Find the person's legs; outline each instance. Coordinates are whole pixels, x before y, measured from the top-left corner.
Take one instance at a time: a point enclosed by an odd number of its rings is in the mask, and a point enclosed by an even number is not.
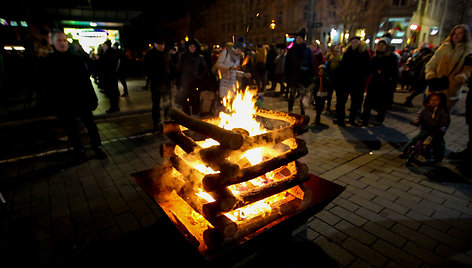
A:
[[[383,107],[378,107],[377,109],[377,113],[378,113],[375,120],[376,124],[378,125],[382,124],[385,118],[386,110],[385,106],[381,106]]]
[[[353,88],[350,92],[351,99],[351,103],[349,117],[349,121],[350,123],[354,123],[358,113],[361,108],[363,100],[363,88],[362,88],[356,87],[358,88]]]
[[[445,148],[446,148],[445,145],[444,135],[442,134],[433,135],[433,136],[431,144],[433,151],[433,157],[436,162],[442,162],[443,158],[444,158]]]
[[[347,100],[348,95],[347,90],[348,89],[343,88],[339,88],[341,89],[336,90],[336,96],[337,100],[336,105],[336,123],[341,126],[345,125],[345,107]]]
[[[161,98],[160,87],[161,86],[157,85],[151,81],[151,90],[152,110],[152,117],[154,124],[154,129],[158,129],[157,128],[161,120],[160,119],[160,102]]]
[[[294,103],[296,98],[297,89],[295,83],[290,83],[288,86],[288,112],[292,112],[293,110]]]
[[[106,153],[102,148],[101,140],[100,137],[97,125],[94,121],[92,112],[91,111],[89,112],[85,112],[80,115],[80,118],[84,124],[88,131],[88,134],[90,139],[91,145],[95,153],[96,158],[100,159],[104,159],[108,157]]]
[[[125,75],[121,74],[120,73],[119,80],[123,87],[123,92],[122,97],[128,96],[129,95],[126,79]]]
[[[322,110],[323,112],[324,106],[325,98],[316,96],[315,99],[315,110],[316,112],[315,123],[319,124],[320,122],[321,116]]]

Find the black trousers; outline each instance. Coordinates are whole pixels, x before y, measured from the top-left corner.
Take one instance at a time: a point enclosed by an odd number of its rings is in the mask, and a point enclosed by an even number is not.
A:
[[[170,91],[170,84],[156,82],[151,80],[150,88],[151,88],[152,111],[152,117],[154,124],[159,124],[161,121],[161,114],[160,112],[161,108],[161,97],[166,94],[171,94]]]
[[[362,106],[364,89],[364,83],[360,84],[354,84],[348,89],[344,87],[336,90],[337,101],[336,106],[336,117],[339,122],[344,121],[346,116],[345,113],[345,108],[349,95],[351,98],[351,102],[349,118],[350,121],[354,121],[356,118]]]
[[[63,114],[58,117],[65,130],[67,136],[73,147],[76,152],[84,152],[84,147],[80,139],[79,132],[79,126],[81,122],[87,129],[91,144],[93,149],[97,150],[101,148],[101,141],[99,133],[97,126],[94,121],[92,111],[85,111],[77,114]]]
[[[105,88],[105,92],[109,100],[110,108],[111,110],[115,110],[115,111],[119,110],[119,98],[120,94],[118,85],[118,81],[117,77],[113,76],[107,76],[105,79],[105,84],[104,82]]]

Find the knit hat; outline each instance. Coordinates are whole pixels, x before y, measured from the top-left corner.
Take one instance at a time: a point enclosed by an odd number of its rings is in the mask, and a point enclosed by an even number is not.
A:
[[[304,39],[305,39],[306,33],[306,29],[304,28],[302,28],[294,35],[302,37]]]
[[[351,41],[355,39],[359,40],[360,42],[361,38],[362,37],[356,36],[354,36],[350,38],[349,41]]]
[[[386,37],[381,37],[378,42],[380,43],[381,42],[385,43],[387,46],[390,46],[391,41],[390,38]]]
[[[235,40],[234,44],[234,48],[244,49],[244,38],[241,36],[236,39],[238,40]]]

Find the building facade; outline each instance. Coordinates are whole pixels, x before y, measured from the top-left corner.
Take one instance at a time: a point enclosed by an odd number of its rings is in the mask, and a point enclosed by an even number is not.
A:
[[[472,23],[472,13],[471,2],[468,0],[418,0],[417,7],[412,17],[408,30],[408,36],[410,45],[415,46],[420,46],[423,44],[431,44],[435,46],[439,45],[441,41],[446,38],[453,27],[458,24],[467,24],[470,26]]]
[[[240,36],[244,37],[247,45],[252,46],[265,43],[281,43],[286,41],[286,37],[304,27],[308,31],[307,41],[316,41],[323,45],[327,46],[346,42],[350,36],[358,35],[368,41],[376,39],[388,32],[393,36],[397,45],[404,45],[406,41],[406,30],[417,4],[415,0],[262,0],[217,0],[198,16],[200,27],[193,30],[196,21],[189,16],[170,22],[166,26],[175,29],[177,38],[183,40],[185,36],[198,38],[202,43],[224,45],[227,41],[232,41]]]

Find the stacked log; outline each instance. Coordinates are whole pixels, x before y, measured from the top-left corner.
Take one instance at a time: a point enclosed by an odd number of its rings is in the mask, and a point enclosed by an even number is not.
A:
[[[309,121],[309,117],[279,112],[257,109],[257,115],[287,122],[291,125],[252,137],[244,130],[227,130],[210,123],[193,118],[179,110],[171,107],[167,113],[175,122],[167,123],[162,126],[163,132],[174,144],[162,144],[160,148],[161,157],[169,157],[171,165],[183,176],[186,183],[177,193],[187,204],[211,223],[213,227],[206,230],[203,234],[205,242],[209,247],[219,245],[241,234],[246,234],[250,230],[255,230],[262,225],[277,217],[277,208],[268,219],[259,219],[252,223],[245,223],[244,230],[240,230],[237,224],[227,217],[225,213],[247,205],[284,191],[293,192],[291,196],[297,200],[305,196],[304,191],[294,187],[303,183],[308,178],[308,167],[295,161],[299,158],[307,154],[308,150],[304,141],[296,138],[307,125]],[[288,139],[293,139],[294,146],[290,145],[290,150],[252,166],[241,168],[241,163],[234,163],[227,159],[238,159],[245,151],[258,147],[278,144]],[[248,181],[285,166],[294,161],[296,168],[283,178],[273,181],[249,191],[240,193],[235,196],[227,186]],[[205,164],[218,172],[210,174],[204,174],[193,167],[182,157],[175,154],[175,143],[191,158],[198,158]],[[182,131],[184,127],[217,141],[221,144],[204,149]],[[203,189],[213,197],[214,201],[208,201],[196,194],[196,189]]]

